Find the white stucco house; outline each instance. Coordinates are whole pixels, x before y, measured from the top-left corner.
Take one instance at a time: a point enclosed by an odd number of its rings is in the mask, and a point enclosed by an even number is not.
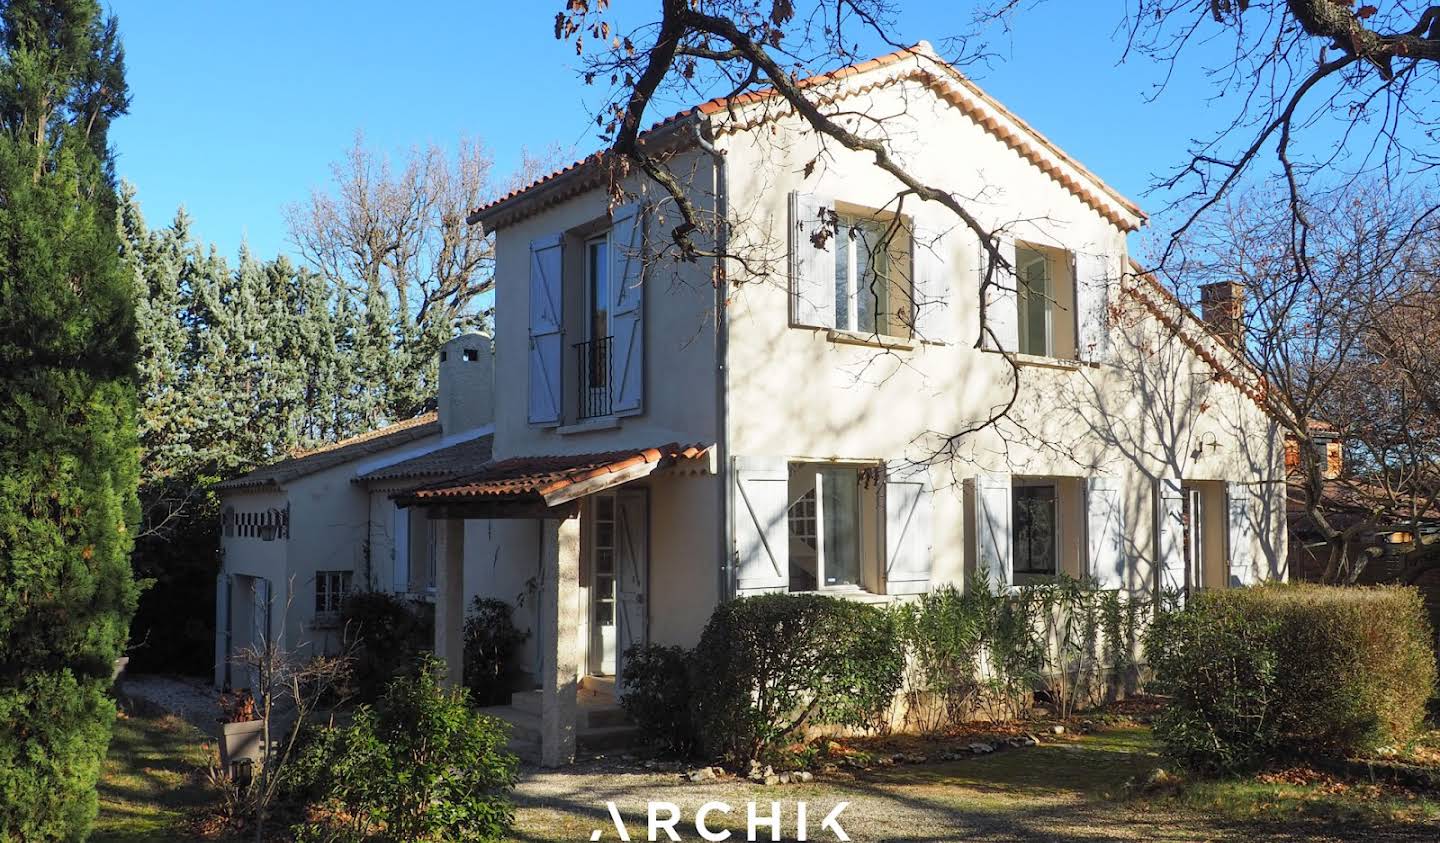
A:
[[[1000,586],[1068,573],[1144,596],[1166,588],[1221,588],[1285,576],[1283,441],[1255,399],[1261,386],[1225,337],[1225,321],[1241,303],[1239,289],[1211,291],[1203,319],[1130,264],[1126,237],[1146,221],[1140,210],[921,44],[808,82],[825,102],[874,116],[890,139],[896,159],[922,180],[963,196],[1016,271],[986,289],[986,340],[980,339],[984,254],[978,238],[939,203],[895,199],[900,186],[868,157],[824,144],[775,96],[703,103],[646,132],[648,148],[664,154],[702,213],[726,221],[725,260],[674,261],[669,233],[677,221],[673,200],[639,175],[624,183],[631,200],[612,208],[602,158],[593,156],[474,211],[470,220],[494,235],[496,252],[494,461],[394,495],[433,525],[437,563],[437,649],[457,677],[463,604],[476,593],[526,602],[516,617],[532,628],[527,656],[537,690],[517,695],[511,717],[547,765],[567,762],[623,667],[624,648],[639,641],[693,645],[716,604],[735,595],[813,590],[860,600],[896,601],[949,582],[965,588],[985,577]]]
[[[341,644],[340,605],[346,593],[361,589],[382,590],[433,601],[435,580],[434,534],[422,511],[398,508],[391,496],[414,486],[450,477],[458,466],[482,465],[491,459],[493,352],[489,336],[467,333],[448,342],[441,352],[438,410],[278,461],[217,485],[222,510],[221,569],[217,580],[215,662],[215,687],[244,687],[251,681],[232,657],[261,641],[274,641],[291,650],[332,652]]]

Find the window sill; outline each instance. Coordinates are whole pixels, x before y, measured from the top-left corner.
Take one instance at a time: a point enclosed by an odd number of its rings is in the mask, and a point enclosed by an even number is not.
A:
[[[914,349],[915,343],[914,339],[831,328],[826,330],[827,341],[842,344],[858,345],[881,348],[887,350],[898,350],[909,351]]]
[[[1069,358],[1062,358],[1039,355],[1015,353],[1009,353],[987,348],[987,352],[995,354],[1006,354],[1019,366],[1054,369],[1068,371],[1077,371],[1083,368],[1095,368],[1097,364]]]
[[[792,592],[792,594],[815,594],[850,601],[875,604],[892,602],[893,597],[889,595],[874,593],[857,586],[832,586]]]
[[[620,419],[614,415],[589,419],[555,428],[555,432],[560,435],[570,435],[618,429],[620,425]]]

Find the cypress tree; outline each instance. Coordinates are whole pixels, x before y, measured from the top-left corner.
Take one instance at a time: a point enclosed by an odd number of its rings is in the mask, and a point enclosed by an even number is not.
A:
[[[122,652],[137,594],[128,559],[138,515],[135,369],[137,350],[132,278],[121,265],[108,126],[128,106],[122,54],[113,19],[103,19],[96,0],[11,0],[0,5],[0,256],[0,610],[0,839],[33,841],[83,839],[98,807],[95,789],[115,714],[108,692],[112,662]]]

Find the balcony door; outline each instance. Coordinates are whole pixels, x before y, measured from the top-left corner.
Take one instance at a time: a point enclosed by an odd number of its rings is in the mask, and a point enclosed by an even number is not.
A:
[[[610,415],[612,405],[610,387],[610,347],[612,331],[610,306],[612,301],[609,233],[586,241],[585,250],[584,341],[577,346],[579,350],[578,363],[581,380],[579,417],[583,419]]]

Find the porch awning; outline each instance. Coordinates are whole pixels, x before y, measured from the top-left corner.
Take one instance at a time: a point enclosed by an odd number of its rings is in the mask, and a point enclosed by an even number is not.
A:
[[[514,457],[495,462],[473,473],[408,490],[392,496],[399,505],[452,511],[457,517],[492,518],[515,517],[562,517],[570,513],[568,505],[587,495],[645,477],[660,469],[687,464],[709,471],[710,445],[672,443],[644,449],[570,455]]]

